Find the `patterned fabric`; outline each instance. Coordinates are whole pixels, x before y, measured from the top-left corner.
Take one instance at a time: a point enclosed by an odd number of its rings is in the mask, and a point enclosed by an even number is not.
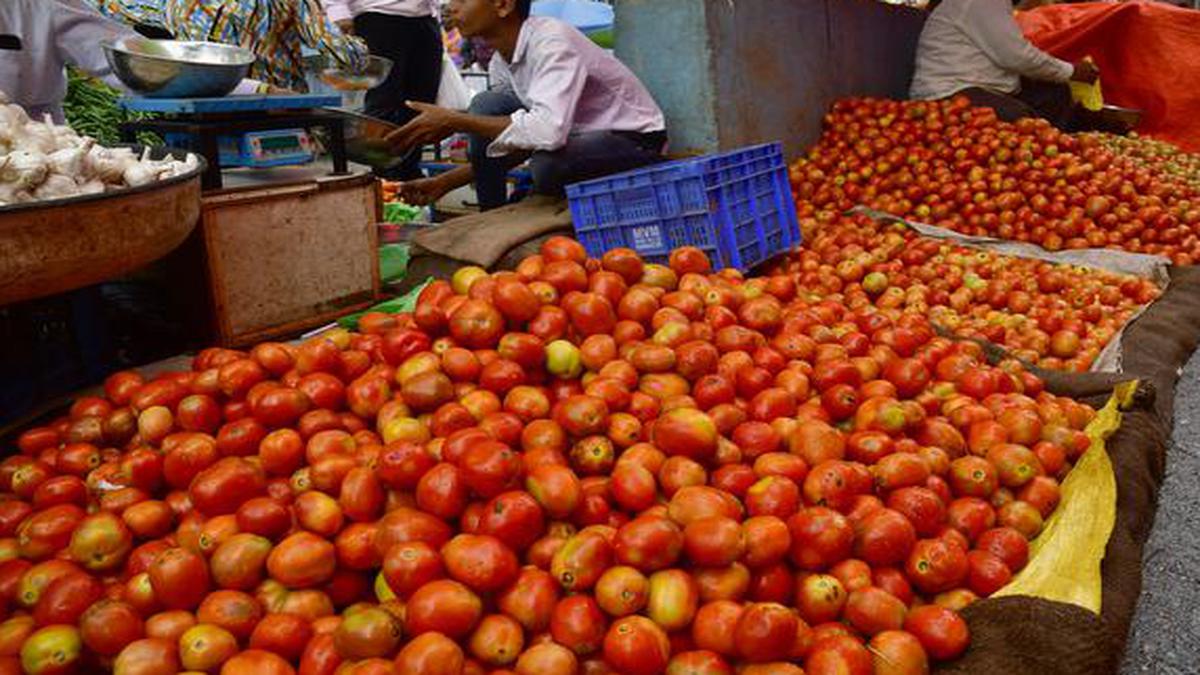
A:
[[[180,40],[208,41],[240,45],[253,51],[257,57],[250,76],[276,86],[300,92],[307,91],[303,71],[301,48],[308,47],[333,58],[343,65],[357,66],[363,62],[368,52],[361,40],[345,35],[325,17],[319,0],[88,0],[103,14],[131,24],[147,24],[165,28]]]

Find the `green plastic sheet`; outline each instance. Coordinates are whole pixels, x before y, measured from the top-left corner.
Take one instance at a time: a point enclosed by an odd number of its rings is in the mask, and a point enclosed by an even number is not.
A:
[[[402,296],[390,299],[371,307],[364,311],[349,315],[338,319],[338,323],[342,328],[352,329],[356,328],[359,318],[369,312],[378,312],[393,313],[410,312],[414,309],[418,297],[427,285],[432,282],[434,278],[430,277],[415,287],[408,293]]]

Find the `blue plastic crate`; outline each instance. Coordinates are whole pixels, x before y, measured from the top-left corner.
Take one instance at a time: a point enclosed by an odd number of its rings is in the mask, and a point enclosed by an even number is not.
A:
[[[626,247],[637,250],[647,261],[665,263],[671,250],[688,244],[705,251],[716,268],[732,267],[745,271],[802,243],[781,144],[773,143],[717,154],[665,163],[568,186],[567,190],[576,236],[593,258],[613,248]]]

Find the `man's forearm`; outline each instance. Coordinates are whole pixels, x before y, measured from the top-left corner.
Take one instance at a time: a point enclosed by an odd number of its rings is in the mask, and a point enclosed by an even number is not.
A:
[[[474,180],[474,168],[470,165],[463,165],[441,174],[434,178],[447,187],[447,192],[454,189],[468,185]]]
[[[465,113],[456,113],[452,122],[455,132],[467,133],[493,139],[501,135],[511,124],[511,119],[506,116],[484,116]]]

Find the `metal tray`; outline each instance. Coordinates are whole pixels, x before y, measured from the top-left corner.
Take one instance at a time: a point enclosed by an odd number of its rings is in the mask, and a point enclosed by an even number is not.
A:
[[[0,306],[59,293],[94,284],[126,274],[164,256],[184,241],[197,224],[200,213],[200,178],[207,166],[202,156],[199,165],[188,173],[143,186],[104,193],[0,207]],[[161,159],[169,155],[178,158],[186,157],[186,151],[160,147],[151,149],[151,157]],[[143,146],[131,146],[139,154]]]

